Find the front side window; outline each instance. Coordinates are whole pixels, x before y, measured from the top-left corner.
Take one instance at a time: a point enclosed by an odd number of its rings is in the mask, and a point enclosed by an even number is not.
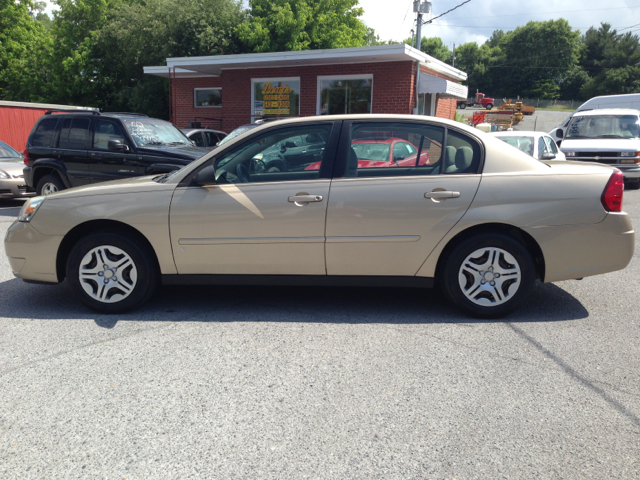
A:
[[[188,138],[194,142],[196,146],[200,147],[204,147],[204,141],[201,133],[200,132],[196,132],[189,135],[188,134]]]
[[[345,176],[350,177],[395,176],[427,175],[439,173],[444,139],[444,128],[435,126],[401,123],[376,123],[354,124],[351,128],[351,137],[350,147],[347,153],[347,164]]]
[[[222,106],[222,88],[195,88],[194,91],[194,107],[218,107]]]
[[[215,146],[218,142],[219,140],[215,132],[206,131],[204,133],[207,139],[207,144],[210,146]]]
[[[169,122],[148,118],[137,118],[135,119],[122,119],[125,127],[138,147],[144,146],[163,145],[191,145],[190,141],[182,132]]]
[[[285,128],[267,132],[243,144],[216,160],[214,167],[217,183],[221,184],[230,183],[246,183],[269,182],[303,180],[311,180],[319,178],[320,168],[325,158],[326,147],[331,133],[332,125],[315,125],[311,126]],[[319,140],[312,150],[302,143],[310,139]]]
[[[54,135],[56,127],[58,120],[57,118],[47,118],[40,122],[33,136],[31,143],[31,147],[48,147],[51,145],[51,141]]]
[[[541,135],[538,140],[538,158],[540,158],[546,153],[548,153],[548,149],[543,137]]]
[[[322,115],[345,114],[360,114],[372,112],[372,93],[373,75],[363,75],[361,76],[323,77],[318,77],[318,103],[317,114]]]
[[[120,127],[116,124],[109,121],[100,120],[96,122],[94,138],[94,149],[108,150],[108,142],[111,140],[118,140],[124,144],[126,143],[125,138]]]

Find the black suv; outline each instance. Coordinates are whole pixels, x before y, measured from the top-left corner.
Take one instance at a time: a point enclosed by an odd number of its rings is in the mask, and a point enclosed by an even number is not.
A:
[[[180,168],[207,153],[207,149],[197,147],[177,128],[169,122],[131,113],[100,113],[96,111],[66,112],[47,111],[35,124],[28,138],[25,159],[24,177],[29,189],[36,191],[38,195],[46,195],[64,189],[87,184],[120,179],[128,177],[164,173]]]

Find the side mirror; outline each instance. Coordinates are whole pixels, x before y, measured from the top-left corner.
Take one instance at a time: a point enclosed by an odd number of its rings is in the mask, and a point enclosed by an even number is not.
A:
[[[212,163],[211,165],[204,167],[194,178],[192,183],[196,186],[200,186],[202,187],[210,185],[214,185],[218,183],[217,181],[215,172]]]
[[[541,160],[552,160],[556,158],[556,155],[550,152],[546,152],[542,155]]]
[[[555,133],[557,138],[562,139],[564,137],[564,133],[562,129],[557,129]]]
[[[123,144],[121,140],[109,140],[107,146],[108,150],[120,151],[124,151],[125,152],[129,151],[129,147],[127,145]]]

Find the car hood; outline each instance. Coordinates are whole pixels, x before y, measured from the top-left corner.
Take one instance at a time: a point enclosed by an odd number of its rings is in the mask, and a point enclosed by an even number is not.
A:
[[[189,162],[199,158],[211,151],[207,149],[189,145],[178,145],[174,146],[166,145],[161,145],[153,146],[149,145],[149,146],[138,147],[137,152],[141,154],[187,160]]]
[[[2,158],[0,161],[0,170],[4,171],[13,176],[23,176],[23,168],[25,167],[24,163],[22,159],[8,159]]]
[[[151,176],[135,177],[119,180],[92,184],[64,190],[48,196],[47,199],[56,200],[62,200],[66,198],[72,198],[102,195],[117,195],[123,193],[141,193],[165,190],[170,191],[174,190],[177,185],[173,184],[158,183],[152,179],[160,175],[153,175]]]
[[[563,152],[570,151],[609,151],[613,150],[620,151],[637,151],[640,147],[640,138],[612,139],[605,139],[599,138],[597,139],[564,139],[561,145],[561,149]]]

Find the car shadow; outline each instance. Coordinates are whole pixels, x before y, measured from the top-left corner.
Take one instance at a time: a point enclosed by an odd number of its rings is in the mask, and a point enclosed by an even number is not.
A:
[[[17,217],[24,201],[23,199],[2,199],[0,202],[0,217],[4,217],[15,218]]]
[[[18,279],[0,282],[0,316],[6,318],[49,319],[93,319],[98,326],[112,329],[119,321],[212,322],[289,322],[360,324],[375,323],[404,324],[505,322],[544,322],[576,320],[590,316],[580,301],[556,285],[538,283],[529,301],[516,312],[502,320],[480,320],[467,317],[448,302],[439,289],[328,287],[201,286],[163,286],[149,302],[139,309],[125,314],[107,315],[96,313],[86,308],[75,299],[66,282],[51,286],[28,284]]]

